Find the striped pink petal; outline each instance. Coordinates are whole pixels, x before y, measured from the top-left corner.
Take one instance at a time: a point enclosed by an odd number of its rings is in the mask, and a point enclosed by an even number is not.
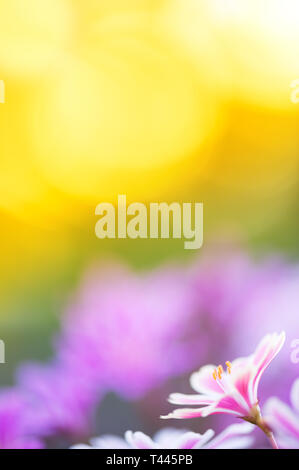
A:
[[[177,409],[165,416],[160,416],[161,419],[187,419],[192,418],[203,417],[207,416],[214,407],[212,406],[204,406],[206,407],[198,408],[187,408]]]
[[[245,448],[250,447],[253,442],[253,438],[249,434],[254,430],[255,426],[249,423],[243,423],[239,424],[234,424],[228,427],[221,433],[208,443],[206,447],[208,449],[228,449]]]
[[[264,413],[265,419],[267,423],[274,432],[279,442],[280,446],[285,447],[299,448],[299,418],[290,407],[277,398],[273,397],[268,400],[265,405],[264,409]],[[283,442],[288,442],[288,445],[282,445]]]
[[[137,432],[127,431],[125,434],[125,438],[130,447],[134,449],[152,449],[157,448],[157,446],[150,437],[145,434],[141,432]]]
[[[215,400],[209,397],[202,395],[187,395],[178,393],[174,393],[169,396],[168,401],[173,404],[180,405],[207,405],[211,404],[215,402]]]

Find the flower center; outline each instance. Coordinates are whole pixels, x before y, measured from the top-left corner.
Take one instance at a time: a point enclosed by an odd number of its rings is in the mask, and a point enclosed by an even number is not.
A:
[[[216,381],[218,377],[220,381],[224,372],[222,365],[219,365],[217,369],[216,367],[213,373],[213,377],[215,381]],[[230,374],[231,374],[231,372],[232,364],[228,361],[225,363],[227,367],[227,373]]]

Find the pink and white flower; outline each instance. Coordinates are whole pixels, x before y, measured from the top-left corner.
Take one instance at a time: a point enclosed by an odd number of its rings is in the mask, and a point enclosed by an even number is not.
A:
[[[280,447],[288,449],[299,449],[299,378],[294,383],[291,390],[290,397],[292,408],[288,405],[275,397],[270,398],[265,404],[264,411],[265,420],[270,428],[274,431],[279,445]]]
[[[187,395],[176,393],[170,395],[169,400],[171,404],[186,405],[194,405],[198,407],[194,408],[188,408],[178,409],[166,416],[162,416],[163,419],[170,418],[184,419],[188,418],[205,417],[217,413],[226,413],[234,415],[258,426],[262,428],[267,435],[270,433],[261,417],[258,395],[258,388],[261,377],[266,369],[281,349],[285,341],[285,332],[279,334],[271,334],[267,335],[263,338],[253,354],[247,357],[237,359],[231,363],[226,361],[227,368],[225,372],[221,366],[208,365],[191,375],[190,381],[192,388],[198,393],[193,395]]]
[[[254,426],[248,423],[231,425],[216,437],[214,431],[210,429],[203,434],[171,428],[166,428],[158,432],[154,435],[153,439],[141,432],[126,431],[124,439],[117,436],[108,435],[92,439],[90,445],[80,444],[73,446],[72,449],[182,449],[236,449],[247,448],[251,446],[253,439],[249,434],[253,430]]]

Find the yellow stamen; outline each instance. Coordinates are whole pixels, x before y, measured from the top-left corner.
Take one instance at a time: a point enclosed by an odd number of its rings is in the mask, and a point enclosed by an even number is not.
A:
[[[232,374],[231,373],[232,364],[228,361],[226,362],[227,370],[228,374]]]
[[[222,365],[219,365],[214,371],[212,375],[215,381],[216,381],[218,377],[221,381],[224,371]],[[228,361],[225,363],[227,367],[227,373],[230,374],[231,374],[232,364]]]

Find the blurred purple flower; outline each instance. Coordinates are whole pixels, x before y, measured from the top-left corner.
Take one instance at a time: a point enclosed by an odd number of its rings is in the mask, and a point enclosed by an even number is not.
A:
[[[83,283],[64,320],[63,331],[58,344],[58,354],[61,361],[69,367],[75,367],[79,374],[83,374],[89,382],[98,384],[99,388],[116,391],[124,397],[135,398],[141,396],[153,387],[158,386],[170,377],[191,370],[198,363],[198,359],[206,351],[208,338],[204,334],[196,308],[195,294],[191,280],[183,269],[160,270],[153,273],[136,275],[125,269],[108,267],[100,270],[94,270],[90,272]]]
[[[18,372],[18,382],[20,389],[26,398],[28,409],[31,410],[30,417],[30,427],[41,436],[66,435],[80,437],[88,435],[91,427],[92,415],[99,397],[98,392],[91,388],[90,384],[85,382],[80,373],[76,374],[59,364],[54,363],[49,365],[28,364],[21,367]]]
[[[215,433],[212,429],[208,430],[203,434],[172,428],[166,428],[157,432],[153,439],[141,432],[126,431],[124,440],[117,436],[112,436],[108,435],[92,439],[90,445],[79,444],[72,447],[74,449],[167,449],[218,449],[247,448],[252,444],[253,440],[248,434],[252,432],[254,426],[248,423],[236,424],[230,426],[214,438]]]
[[[10,390],[3,390],[0,394],[0,449],[36,449],[43,448],[43,444],[31,430],[31,426],[29,412],[26,401],[22,395],[16,390],[12,389]]]
[[[218,321],[219,334],[224,329],[223,333],[226,334],[237,317],[242,316],[242,312],[244,308],[252,298],[259,294],[260,291],[272,286],[283,279],[289,274],[289,267],[278,258],[271,258],[257,262],[252,259],[245,251],[230,248],[228,251],[220,250],[209,250],[192,265],[191,268],[194,286],[197,294],[197,301],[201,311],[205,312],[212,322]],[[234,332],[229,331],[230,336]]]
[[[294,383],[291,390],[290,399],[292,404],[292,408],[274,396],[268,400],[265,405],[264,410],[265,419],[270,427],[275,433],[280,447],[288,449],[299,449],[299,378]]]

